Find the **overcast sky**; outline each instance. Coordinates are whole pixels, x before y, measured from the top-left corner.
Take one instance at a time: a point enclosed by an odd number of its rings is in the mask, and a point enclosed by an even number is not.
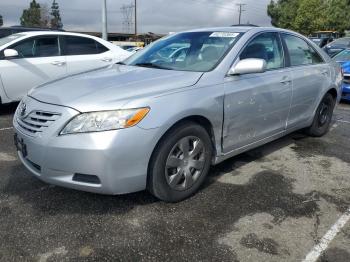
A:
[[[238,23],[238,8],[237,3],[243,3],[247,5],[243,7],[246,11],[242,15],[242,23],[248,22],[263,26],[270,26],[270,20],[266,13],[267,5],[271,0],[138,0],[138,22],[139,32],[144,32],[165,33],[184,30],[193,28],[211,26],[224,26]],[[56,0],[59,4],[63,23],[66,30],[90,31],[101,31],[101,12],[102,0]],[[3,17],[4,21],[4,26],[18,25],[23,9],[28,7],[31,0],[0,0],[0,13]],[[127,5],[133,3],[133,0],[107,0],[108,12],[108,32],[123,32],[123,15],[121,8],[123,4]],[[52,0],[37,0],[40,4],[44,3],[51,7]]]

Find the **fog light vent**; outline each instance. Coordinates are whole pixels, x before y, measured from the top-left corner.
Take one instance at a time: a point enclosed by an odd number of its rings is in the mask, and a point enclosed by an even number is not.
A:
[[[101,184],[101,183],[100,179],[96,176],[94,175],[78,174],[74,174],[73,179],[73,181],[86,183],[95,184]]]

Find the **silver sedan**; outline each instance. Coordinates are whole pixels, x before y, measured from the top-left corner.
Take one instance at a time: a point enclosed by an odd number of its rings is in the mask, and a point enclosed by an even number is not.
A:
[[[19,157],[25,166],[38,178],[48,183],[75,189],[104,194],[121,194],[147,189],[158,198],[170,202],[180,201],[197,192],[208,174],[210,167],[243,152],[269,142],[299,129],[303,129],[312,136],[321,136],[327,133],[335,106],[340,97],[342,77],[341,69],[320,49],[308,39],[294,32],[273,28],[230,27],[226,28],[210,28],[179,33],[168,36],[150,45],[125,61],[105,68],[76,75],[42,85],[31,90],[19,105],[14,119],[15,141]],[[171,56],[177,50],[184,50],[178,57]]]

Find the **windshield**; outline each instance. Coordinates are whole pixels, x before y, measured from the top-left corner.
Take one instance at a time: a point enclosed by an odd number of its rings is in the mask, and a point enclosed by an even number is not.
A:
[[[235,44],[241,35],[241,33],[225,32],[187,32],[173,35],[166,37],[155,42],[125,61],[124,62],[126,65],[150,67],[162,69],[185,71],[207,72],[215,68],[217,65]]]
[[[24,36],[24,34],[14,34],[6,37],[0,38],[0,48],[3,44],[4,45],[19,38]]]
[[[350,41],[350,38],[341,38],[336,40],[331,44],[340,45],[349,45]]]
[[[334,57],[334,60],[337,61],[341,62],[350,61],[350,50],[345,50],[341,52]]]

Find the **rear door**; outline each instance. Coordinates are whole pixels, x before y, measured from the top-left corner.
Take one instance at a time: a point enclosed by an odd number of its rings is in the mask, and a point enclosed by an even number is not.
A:
[[[282,36],[288,56],[288,64],[291,69],[293,81],[293,93],[290,114],[288,120],[288,128],[292,128],[309,120],[313,115],[318,102],[322,93],[321,90],[324,90],[331,85],[330,80],[330,70],[329,66],[317,52],[313,47],[308,44],[305,40],[297,36],[289,34],[282,34]]]
[[[14,49],[19,53],[19,57],[9,59],[2,57],[0,61],[0,71],[1,77],[6,94],[12,101],[20,100],[30,89],[44,83],[61,77],[66,74],[66,63],[65,58],[61,56],[58,36],[52,35],[48,35],[46,36],[42,36],[29,38],[12,45],[7,49]]]
[[[283,132],[285,129],[290,106],[292,86],[290,69],[285,68],[284,54],[280,37],[278,33],[272,32],[269,32],[258,35],[249,42],[240,55],[239,59],[257,58],[266,60],[267,64],[267,71],[264,73],[250,74],[226,77],[225,82],[224,118],[223,141],[223,149],[225,153],[235,150],[276,134]]]
[[[111,51],[106,47],[93,39],[85,37],[77,36],[64,36],[64,53],[66,56],[67,66],[67,70],[68,74],[73,74],[82,72],[97,68],[103,67],[112,63],[113,61],[113,55]]]

